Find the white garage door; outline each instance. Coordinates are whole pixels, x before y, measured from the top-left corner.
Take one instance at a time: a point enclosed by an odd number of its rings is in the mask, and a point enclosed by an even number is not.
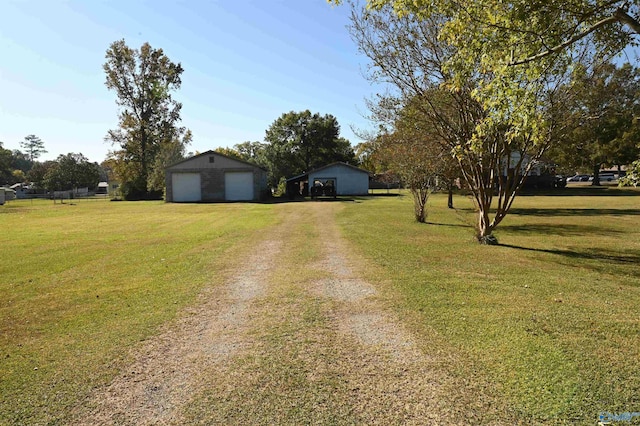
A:
[[[201,201],[202,198],[201,193],[201,182],[199,173],[174,173],[172,176],[172,180],[173,202],[194,202]]]
[[[253,172],[227,172],[225,175],[225,199],[228,201],[248,201],[254,199]]]

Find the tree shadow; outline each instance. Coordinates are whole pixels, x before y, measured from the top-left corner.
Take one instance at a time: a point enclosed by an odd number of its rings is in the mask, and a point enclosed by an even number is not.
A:
[[[548,234],[560,236],[583,236],[587,234],[606,236],[617,236],[625,232],[597,226],[566,224],[525,224],[523,225],[503,225],[497,228],[500,232],[527,235],[543,235]]]
[[[629,276],[640,277],[640,268],[636,267],[640,262],[640,250],[615,250],[600,248],[594,248],[587,250],[544,249],[524,247],[510,244],[499,244],[498,246],[512,249],[522,251],[546,253],[568,259],[575,260],[584,260],[588,262],[579,266],[602,272],[613,273],[624,276]]]
[[[563,197],[570,196],[611,196],[615,197],[622,196],[640,196],[640,191],[632,188],[612,188],[608,186],[584,186],[582,187],[570,187],[545,190],[523,190],[517,194],[520,196],[559,196]]]
[[[267,200],[260,202],[268,204],[293,203],[300,202],[347,202],[359,202],[382,198],[392,198],[405,197],[407,194],[395,193],[368,193],[370,194],[354,195],[338,195],[334,197],[332,196],[320,196],[312,198],[309,196],[305,196],[297,195],[293,197],[290,197],[286,195],[269,197]]]
[[[606,215],[611,216],[633,216],[640,215],[640,209],[617,209],[607,208],[605,209],[599,208],[531,208],[512,208],[508,213],[512,215],[533,216],[549,217],[554,216],[602,216]]]
[[[423,223],[426,225],[437,226],[447,227],[466,228],[473,228],[473,225],[467,224],[459,224],[443,223],[439,223],[427,221]]]

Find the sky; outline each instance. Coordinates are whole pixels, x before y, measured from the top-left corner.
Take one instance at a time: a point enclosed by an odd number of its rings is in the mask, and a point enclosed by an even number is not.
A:
[[[193,152],[232,146],[245,141],[262,141],[267,128],[284,112],[306,110],[335,116],[341,126],[341,135],[355,145],[361,141],[351,129],[369,129],[365,100],[377,90],[364,78],[367,62],[359,53],[347,30],[349,8],[330,6],[325,0],[155,0],[77,0],[3,0],[0,22],[0,139],[6,149],[21,149],[19,144],[27,135],[34,134],[42,139],[47,151],[39,160],[49,160],[71,152],[84,154],[89,160],[101,162],[114,147],[103,140],[108,130],[118,128],[118,110],[115,93],[106,88],[103,67],[106,50],[112,42],[122,39],[132,48],[138,48],[145,42],[162,49],[169,59],[183,64],[182,85],[172,96],[182,104],[182,125],[193,131],[193,142],[186,150]]]

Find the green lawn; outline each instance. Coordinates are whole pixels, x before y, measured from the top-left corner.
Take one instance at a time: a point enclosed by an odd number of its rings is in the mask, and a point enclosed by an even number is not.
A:
[[[80,200],[73,204],[55,205],[50,201],[29,201],[17,200],[0,207],[2,260],[0,271],[0,424],[33,424],[63,421],[71,408],[85,397],[93,387],[109,381],[127,361],[129,348],[153,334],[161,324],[174,317],[178,309],[190,303],[204,286],[220,284],[223,272],[234,259],[233,252],[247,245],[258,232],[274,222],[273,206],[252,204],[197,205],[165,204],[161,202],[111,202],[104,200]]]
[[[614,189],[596,191],[568,189],[557,195],[519,197],[511,213],[496,232],[502,246],[481,246],[474,242],[473,208],[467,197],[455,197],[456,211],[446,209],[446,194],[431,196],[427,224],[414,223],[410,196],[371,197],[344,203],[338,221],[346,237],[367,260],[367,279],[378,287],[403,319],[419,336],[427,352],[451,354],[444,368],[468,384],[469,392],[484,387],[498,393],[510,415],[526,423],[595,423],[600,412],[640,412],[640,192],[624,192]],[[253,240],[279,219],[280,204],[167,204],[160,202],[118,202],[81,200],[72,204],[17,200],[0,207],[2,261],[0,265],[0,424],[54,424],[68,422],[68,413],[97,386],[107,383],[127,364],[131,348],[154,334],[206,286],[218,286]]]
[[[431,349],[460,354],[449,368],[475,385],[496,387],[515,415],[525,422],[594,424],[600,412],[620,413],[640,411],[640,192],[564,190],[565,196],[522,196],[517,199],[513,211],[495,232],[502,246],[481,246],[474,243],[473,209],[470,201],[462,196],[455,199],[457,211],[446,209],[446,195],[435,195],[430,198],[428,224],[413,223],[411,197],[382,197],[357,203],[345,210],[339,219],[345,234],[371,263],[368,279],[382,287],[401,315],[420,334]]]

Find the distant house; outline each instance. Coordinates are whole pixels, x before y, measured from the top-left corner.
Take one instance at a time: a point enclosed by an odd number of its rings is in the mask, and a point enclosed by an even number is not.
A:
[[[165,202],[212,202],[235,201],[257,201],[266,198],[269,193],[267,185],[267,173],[265,169],[248,162],[229,157],[214,151],[208,151],[167,167],[165,172],[166,194]]]
[[[29,197],[30,191],[31,188],[26,184],[21,183],[17,183],[15,184],[10,186],[10,190],[11,188],[15,193],[16,198],[20,199],[24,199]]]
[[[306,196],[316,193],[322,193],[318,188],[331,187],[331,194],[339,196],[364,195],[368,194],[369,188],[369,171],[341,162],[335,162],[287,180],[287,192],[289,196],[301,195]],[[328,191],[323,194],[328,196]]]
[[[1,187],[3,194],[3,199],[4,201],[8,201],[16,199],[16,191],[10,188],[4,187],[2,189]]]
[[[96,194],[108,194],[109,187],[109,183],[105,181],[102,181],[98,183],[96,190]]]
[[[532,161],[530,157],[526,154],[522,157],[522,153],[516,152],[512,152],[509,158],[509,162],[504,164],[502,171],[503,177],[513,173],[517,176],[521,176],[525,173],[527,166],[531,163],[531,167],[526,176],[523,186],[523,188],[533,189],[556,188],[560,188],[566,186],[566,181],[560,177],[556,177],[556,165],[543,159]],[[521,158],[524,158],[519,169],[516,171],[516,167]]]

